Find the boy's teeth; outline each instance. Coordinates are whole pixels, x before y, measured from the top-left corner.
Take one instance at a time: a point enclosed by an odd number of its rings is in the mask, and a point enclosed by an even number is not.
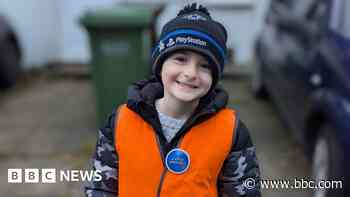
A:
[[[196,88],[196,86],[191,85],[177,81],[176,80],[177,83],[182,84],[188,86],[192,88]]]

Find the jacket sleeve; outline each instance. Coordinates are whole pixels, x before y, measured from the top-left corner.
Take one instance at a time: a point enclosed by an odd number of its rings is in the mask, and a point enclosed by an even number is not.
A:
[[[219,196],[226,197],[261,197],[260,184],[260,172],[258,162],[255,151],[255,147],[253,145],[247,128],[240,119],[237,123],[234,139],[234,143],[232,148],[224,163],[218,179],[218,184]]]
[[[112,197],[118,196],[118,160],[118,156],[115,149],[114,142],[114,124],[116,116],[115,110],[108,118],[103,128],[99,129],[98,134],[98,138],[95,150],[93,154],[90,162],[90,166],[92,170],[101,170],[102,180],[100,181],[91,181],[85,182],[85,196],[90,197]]]

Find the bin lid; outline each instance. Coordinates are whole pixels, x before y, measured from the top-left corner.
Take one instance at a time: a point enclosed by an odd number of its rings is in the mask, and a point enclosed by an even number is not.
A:
[[[129,6],[116,6],[108,8],[100,8],[91,10],[87,10],[80,19],[80,23],[87,27],[103,28],[114,27],[143,27],[148,25],[152,22],[154,14],[156,10],[151,7]]]

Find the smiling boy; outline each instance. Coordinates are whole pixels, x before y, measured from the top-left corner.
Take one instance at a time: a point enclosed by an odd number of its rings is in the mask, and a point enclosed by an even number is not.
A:
[[[176,119],[187,120],[198,105],[200,98],[207,94],[212,84],[211,70],[210,70],[208,61],[202,56],[194,52],[185,50],[176,52],[164,61],[162,68],[161,74],[164,90],[164,95],[162,98],[155,100],[156,107],[159,111],[167,115]]]
[[[100,129],[95,153],[92,160],[93,169],[102,171],[102,181],[88,183],[85,188],[86,196],[167,196],[225,196],[239,197],[244,196],[260,196],[259,170],[254,147],[249,136],[249,132],[234,110],[227,108],[228,95],[218,84],[225,64],[227,33],[223,25],[213,20],[206,8],[193,4],[181,10],[176,18],[172,19],[163,27],[160,39],[152,54],[153,71],[154,77],[150,79],[137,82],[129,88],[127,103],[121,106],[111,114],[104,128]],[[256,184],[245,187],[245,180],[253,180]]]

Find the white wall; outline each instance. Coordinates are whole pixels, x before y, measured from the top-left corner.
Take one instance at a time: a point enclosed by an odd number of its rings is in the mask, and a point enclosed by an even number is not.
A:
[[[86,9],[93,9],[97,7],[106,7],[117,3],[115,0],[83,0],[79,1],[71,0],[63,0],[62,7],[61,15],[62,21],[61,25],[62,27],[62,36],[60,39],[60,43],[61,52],[59,55],[59,59],[69,62],[78,62],[87,63],[90,59],[90,51],[87,32],[79,23],[79,19]]]
[[[42,64],[55,57],[55,55],[59,52],[59,48],[57,45],[57,37],[59,33],[58,6],[58,1],[46,1],[34,0],[18,1],[2,0],[0,3],[0,12],[6,16],[14,27],[19,39],[22,49],[24,55],[23,60],[25,65],[33,65],[33,66]]]
[[[112,0],[86,0],[82,1],[64,0],[59,1],[55,0],[26,0],[24,1],[0,0],[0,12],[6,16],[14,28],[18,36],[24,56],[23,59],[24,67],[29,68],[43,65],[49,62],[56,61],[64,61],[69,62],[73,61],[84,62],[88,62],[90,57],[86,33],[78,23],[78,17],[82,14],[85,9],[111,5],[116,1]]]
[[[18,35],[24,53],[24,65],[28,68],[34,66],[40,66],[52,61],[75,62],[79,62],[86,63],[90,61],[90,52],[88,39],[86,31],[78,22],[78,20],[85,10],[91,8],[111,6],[119,2],[132,2],[130,1],[149,2],[145,0],[59,0],[28,0],[22,1],[0,0],[0,12],[5,14],[13,25]],[[228,46],[234,48],[236,53],[236,59],[239,64],[244,63],[250,60],[253,42],[257,32],[261,27],[263,15],[266,7],[269,0],[219,0],[219,6],[209,6],[212,5],[218,5],[217,1],[209,0],[196,1],[208,6],[214,18],[220,21],[227,27],[229,35]],[[167,21],[176,15],[177,11],[185,5],[194,1],[186,0],[153,0],[153,2],[167,2],[167,6],[157,21],[159,29]],[[238,6],[247,5],[251,5],[250,8],[237,9],[234,5]],[[221,5],[228,5],[227,7]]]
[[[262,27],[263,27],[266,14],[268,8],[270,3],[270,0],[254,0],[255,9],[254,13],[255,23],[255,34],[261,31]]]
[[[234,48],[235,53],[235,60],[237,64],[243,64],[250,60],[251,49],[254,33],[254,25],[249,25],[254,19],[253,10],[243,9],[241,10],[237,9],[232,10],[218,10],[212,14],[214,18],[216,18],[222,23],[223,23],[227,30],[228,34],[228,39],[227,43],[228,47]]]

